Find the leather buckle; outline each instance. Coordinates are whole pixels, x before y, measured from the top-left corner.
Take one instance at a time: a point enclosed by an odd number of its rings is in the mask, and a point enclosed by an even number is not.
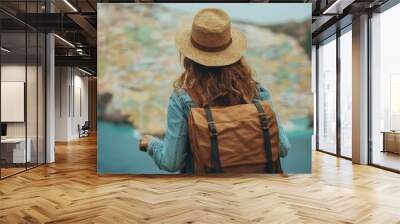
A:
[[[260,122],[263,130],[268,130],[268,123],[267,114],[265,113],[259,113],[260,118]]]
[[[210,121],[209,123],[208,121],[208,125],[209,131],[212,137],[213,137],[217,136],[217,132],[216,128],[215,123],[214,121]]]
[[[261,117],[266,117],[268,115],[264,112],[260,112],[259,115]]]

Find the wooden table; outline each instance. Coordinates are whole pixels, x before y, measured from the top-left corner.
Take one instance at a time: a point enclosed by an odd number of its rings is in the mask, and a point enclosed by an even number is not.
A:
[[[400,154],[400,131],[384,131],[380,133],[383,133],[383,148],[382,152],[390,152],[398,154]]]

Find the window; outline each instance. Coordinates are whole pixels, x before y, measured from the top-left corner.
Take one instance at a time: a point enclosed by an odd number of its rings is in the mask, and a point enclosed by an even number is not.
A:
[[[379,14],[375,14],[371,19],[371,54],[371,96],[370,100],[371,108],[370,114],[371,126],[370,135],[372,143],[371,155],[371,162],[376,165],[386,167],[391,169],[400,170],[400,99],[400,64],[398,61],[398,55],[400,47],[400,31],[397,27],[400,20],[400,4],[399,4]]]
[[[9,23],[0,23],[0,45],[1,49],[0,66],[0,83],[1,101],[0,110],[2,115],[0,121],[2,129],[2,137],[0,147],[0,178],[4,178],[37,166],[45,162],[45,62],[46,55],[45,48],[45,34],[29,26],[7,14],[0,12],[0,16],[5,21],[9,21]],[[18,3],[18,13],[42,13],[41,5],[44,5],[45,1],[23,2]]]
[[[340,154],[345,157],[352,158],[352,35],[351,26],[349,26],[341,32],[340,41]]]
[[[324,151],[332,153],[336,153],[336,75],[336,36],[333,36],[324,43],[318,46],[318,93],[317,91],[318,99],[318,145],[318,149]]]

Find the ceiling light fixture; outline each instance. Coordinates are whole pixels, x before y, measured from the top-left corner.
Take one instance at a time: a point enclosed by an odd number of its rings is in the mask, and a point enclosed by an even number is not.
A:
[[[84,73],[90,76],[91,76],[94,75],[89,72],[85,70],[78,67],[78,71],[79,70]]]
[[[84,55],[83,49],[79,48],[77,48],[76,51],[78,55]]]
[[[78,11],[68,0],[64,0],[64,3],[68,5],[74,12],[78,12]]]
[[[0,48],[2,52],[3,51],[7,53],[10,53],[12,51],[6,48],[2,47]]]
[[[337,0],[331,4],[322,14],[327,15],[338,15],[343,14],[343,10],[345,9],[355,2],[357,0]]]
[[[70,42],[60,36],[56,34],[53,35],[65,43],[73,48],[75,48],[75,45],[74,45]]]
[[[325,10],[324,11],[322,14],[340,14],[337,11],[337,7],[339,3],[342,0],[337,0]],[[331,11],[334,9],[334,12]]]

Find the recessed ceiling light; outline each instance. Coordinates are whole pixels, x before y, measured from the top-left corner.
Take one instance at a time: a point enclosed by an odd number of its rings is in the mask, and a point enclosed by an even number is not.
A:
[[[65,43],[73,48],[75,48],[75,45],[74,45],[70,42],[60,36],[56,34],[53,35]]]
[[[338,15],[343,13],[343,10],[352,4],[356,0],[336,0],[325,10],[324,11],[322,14],[326,15],[330,14],[334,14]]]
[[[0,47],[1,51],[3,51],[7,53],[10,53],[12,51],[4,47],[1,47],[1,49]]]
[[[78,67],[78,71],[79,70],[84,73],[90,76],[91,76],[93,75],[89,72]]]
[[[68,0],[64,0],[64,3],[68,5],[74,12],[78,12],[78,11]]]

